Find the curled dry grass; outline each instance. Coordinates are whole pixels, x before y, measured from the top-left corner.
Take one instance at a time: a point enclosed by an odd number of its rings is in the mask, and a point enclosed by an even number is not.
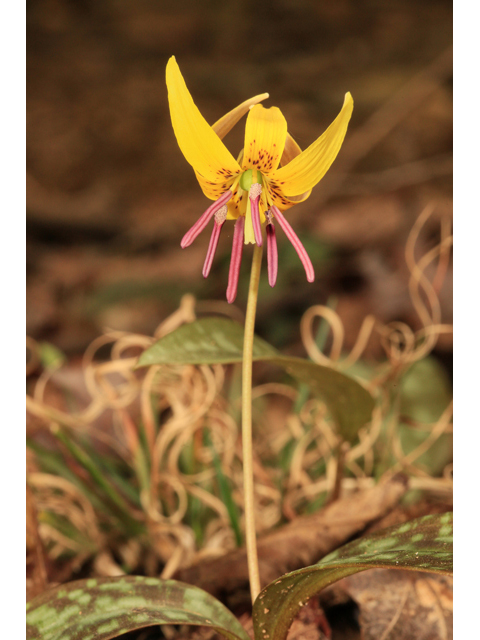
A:
[[[41,459],[35,460],[27,479],[33,490],[40,521],[40,533],[51,557],[74,556],[77,565],[94,556],[96,573],[111,575],[139,567],[152,574],[161,566],[161,577],[170,577],[177,568],[205,556],[219,554],[235,546],[234,528],[235,510],[229,510],[219,488],[221,478],[226,482],[242,523],[242,460],[238,422],[233,416],[239,408],[223,397],[226,369],[222,366],[155,366],[146,371],[134,371],[138,355],[165,334],[195,319],[198,306],[192,296],[183,296],[179,309],[159,326],[153,337],[110,330],[93,342],[83,355],[82,370],[90,401],[80,412],[68,411],[49,405],[45,393],[57,369],[49,366],[40,374],[32,395],[27,397],[27,410],[35,418],[29,434],[34,441],[49,431],[57,440],[55,445],[64,455],[69,477],[39,471]],[[407,470],[413,488],[448,494],[452,486],[452,465],[447,465],[442,477],[432,477],[419,460],[442,435],[451,432],[452,407],[450,403],[435,424],[423,424],[401,417],[398,407],[398,394],[391,393],[410,366],[430,353],[442,333],[451,332],[451,325],[442,324],[438,295],[448,268],[452,238],[449,218],[442,219],[440,243],[416,261],[415,249],[420,234],[434,207],[427,207],[416,221],[406,244],[405,257],[410,273],[409,290],[412,303],[423,325],[416,333],[403,322],[381,323],[372,316],[366,316],[351,352],[343,353],[344,331],[340,317],[329,307],[318,305],[308,309],[301,321],[301,337],[309,357],[317,363],[350,373],[376,333],[385,353],[385,359],[363,383],[378,400],[372,421],[360,431],[357,443],[351,447],[342,442],[321,400],[308,397],[298,408],[298,391],[290,385],[275,383],[259,385],[253,391],[254,401],[280,395],[292,404],[284,425],[265,431],[259,428],[255,432],[255,483],[258,529],[264,531],[304,510],[313,509],[338,488],[348,491],[372,485],[378,477],[378,461],[387,436],[390,459],[384,474]],[[119,507],[113,515],[103,511],[81,487],[87,485],[96,493],[98,487],[66,445],[65,437],[90,442],[101,454],[129,471],[129,481],[138,497],[116,495],[115,482],[102,488]],[[425,439],[408,454],[403,450],[398,427],[401,420],[413,429],[429,432]],[[313,329],[319,317],[332,331],[328,354],[318,348]],[[28,337],[27,376],[39,368],[40,346]],[[122,532],[122,524],[129,518],[140,525],[139,533]],[[194,514],[201,512],[204,531],[199,545]],[[101,362],[95,354],[110,344],[110,360]],[[232,307],[209,308],[202,302],[202,310],[238,314]],[[431,282],[424,272],[433,262],[437,266]],[[75,484],[76,476],[85,484]],[[57,439],[61,430],[65,439]]]

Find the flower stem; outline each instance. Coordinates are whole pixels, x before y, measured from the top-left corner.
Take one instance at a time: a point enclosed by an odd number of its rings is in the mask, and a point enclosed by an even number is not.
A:
[[[245,514],[245,531],[251,598],[253,604],[260,591],[260,581],[258,563],[255,525],[254,504],[253,465],[252,434],[252,360],[255,319],[263,248],[256,245],[254,247],[245,321],[242,372],[242,426],[243,460],[244,504]]]

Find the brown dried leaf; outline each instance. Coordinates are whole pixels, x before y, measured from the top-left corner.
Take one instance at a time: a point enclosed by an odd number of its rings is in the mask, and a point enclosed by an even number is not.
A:
[[[415,637],[424,640],[451,640],[453,636],[453,619],[452,615],[453,593],[453,578],[434,574],[395,570],[376,569],[367,572],[355,574],[339,582],[336,588],[355,600],[360,609],[360,623],[364,640],[410,640]]]
[[[38,532],[38,525],[36,509],[31,489],[27,483],[26,488],[26,566],[27,572],[26,579],[27,601],[43,592],[48,587],[48,578],[43,545]]]

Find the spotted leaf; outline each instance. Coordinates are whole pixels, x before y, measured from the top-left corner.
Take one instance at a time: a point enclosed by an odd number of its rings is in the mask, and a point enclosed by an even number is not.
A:
[[[452,559],[452,550],[453,517],[451,513],[439,515],[427,516],[365,536],[342,547],[327,556],[318,564],[286,574],[262,590],[254,605],[253,614],[255,638],[267,640],[284,640],[293,619],[306,601],[325,587],[347,576],[373,568],[388,568],[451,574],[453,570]]]
[[[371,419],[374,402],[370,394],[354,379],[329,367],[325,367],[301,358],[282,356],[275,348],[259,337],[255,336],[253,348],[253,361],[269,361],[281,367],[294,377],[310,386],[313,392],[324,400],[339,426],[341,434],[347,441],[354,441],[359,428]],[[138,362],[139,367],[162,364],[221,364],[241,362],[243,357],[243,327],[239,323],[223,318],[211,317],[200,319],[180,327],[162,338],[142,354]]]
[[[213,628],[228,640],[249,640],[248,636],[234,615],[216,599],[201,589],[172,580],[162,580],[146,577],[127,576],[114,578],[94,578],[72,582],[45,592],[27,604],[27,640],[106,640],[117,637],[127,632],[153,625],[172,624],[201,625]]]

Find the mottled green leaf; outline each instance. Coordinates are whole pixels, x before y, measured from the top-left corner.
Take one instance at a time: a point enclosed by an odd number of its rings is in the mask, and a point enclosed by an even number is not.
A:
[[[198,588],[172,580],[162,580],[146,577],[127,576],[114,578],[94,578],[72,582],[45,592],[27,604],[27,640],[106,640],[117,637],[129,631],[160,624],[181,624],[209,626],[229,640],[250,640],[248,636],[234,615],[211,595]]]
[[[286,574],[262,590],[254,605],[253,614],[255,638],[285,639],[292,621],[299,610],[308,599],[325,587],[342,578],[372,568],[393,568],[451,574],[453,570],[452,557],[452,548],[453,518],[451,512],[441,515],[427,516],[365,536],[342,547],[327,556],[319,564]]]
[[[341,435],[346,441],[353,442],[356,438],[359,429],[371,420],[374,403],[372,396],[355,380],[333,369],[319,365],[301,358],[278,356],[269,360],[282,367],[291,375],[300,381],[309,385],[314,394],[321,398],[325,403],[338,424]]]
[[[256,336],[254,341],[253,354],[253,361],[269,361],[283,368],[290,374],[302,382],[307,383],[315,394],[322,398],[338,423],[343,437],[350,441],[354,440],[359,428],[371,419],[374,402],[369,393],[353,379],[333,369],[303,359],[283,356],[264,340]],[[241,324],[224,318],[213,317],[200,319],[192,323],[183,325],[160,340],[142,354],[138,363],[139,367],[162,364],[221,364],[241,362],[243,357],[243,328]]]
[[[140,356],[138,363],[138,367],[160,364],[225,364],[237,362],[241,362],[243,357],[243,328],[241,324],[228,319],[217,317],[207,317],[181,326],[162,338]],[[279,355],[276,349],[259,337],[255,335],[253,350],[253,359],[258,360]]]

